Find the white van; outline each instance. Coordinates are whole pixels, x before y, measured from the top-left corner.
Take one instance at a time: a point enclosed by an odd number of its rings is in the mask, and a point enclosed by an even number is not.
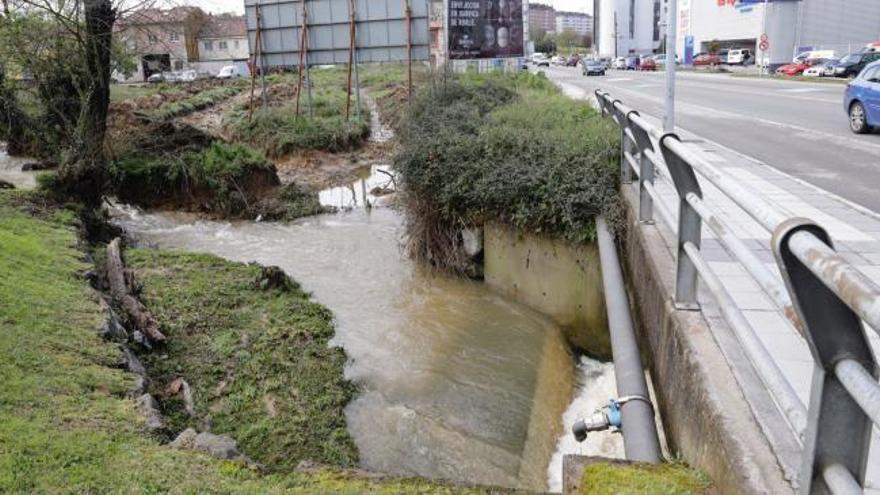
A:
[[[746,65],[750,64],[754,62],[754,56],[751,50],[747,49],[731,49],[728,53],[728,59],[727,63],[731,65]]]
[[[241,75],[238,70],[235,66],[229,65],[231,66],[224,66],[215,77],[218,79],[230,79],[240,77]]]

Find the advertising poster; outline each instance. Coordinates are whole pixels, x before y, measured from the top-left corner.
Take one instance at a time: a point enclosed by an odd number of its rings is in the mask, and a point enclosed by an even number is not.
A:
[[[488,59],[524,56],[523,0],[448,0],[448,50],[450,59]]]

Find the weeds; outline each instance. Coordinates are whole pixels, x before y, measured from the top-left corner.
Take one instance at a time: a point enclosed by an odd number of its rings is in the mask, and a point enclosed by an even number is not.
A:
[[[179,100],[166,103],[162,105],[157,109],[152,111],[142,113],[143,116],[151,120],[161,121],[188,114],[207,108],[227,99],[241,92],[242,86],[220,86],[200,92],[192,96]]]

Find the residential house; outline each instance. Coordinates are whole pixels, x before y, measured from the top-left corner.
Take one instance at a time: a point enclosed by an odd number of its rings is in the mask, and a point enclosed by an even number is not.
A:
[[[198,70],[215,74],[224,66],[233,65],[239,66],[239,72],[247,74],[246,68],[249,57],[249,47],[245,17],[228,14],[209,15],[198,34],[199,58],[197,66]]]

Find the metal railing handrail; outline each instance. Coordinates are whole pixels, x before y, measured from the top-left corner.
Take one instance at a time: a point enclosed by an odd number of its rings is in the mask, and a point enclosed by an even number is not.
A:
[[[863,320],[880,334],[880,287],[836,252],[826,231],[811,221],[792,217],[791,213],[743,185],[707,159],[705,153],[653,125],[633,109],[600,90],[595,91],[603,116],[611,115],[621,130],[621,182],[629,185],[633,172],[638,178],[640,223],[653,224],[655,210],[678,238],[678,246],[674,302],[680,310],[698,309],[696,285],[699,277],[707,287],[757,373],[791,427],[795,441],[803,448],[799,484],[802,493],[839,493],[860,492],[864,484],[873,423],[880,426],[880,373],[863,325]],[[809,344],[816,366],[809,407],[804,405],[747,319],[701,253],[702,228],[705,222],[728,252],[738,261]],[[773,236],[773,249],[784,283],[768,269],[734,232],[729,223],[704,197],[697,174],[715,187]],[[668,179],[677,192],[679,203],[677,220],[661,199],[654,184],[658,175]]]

